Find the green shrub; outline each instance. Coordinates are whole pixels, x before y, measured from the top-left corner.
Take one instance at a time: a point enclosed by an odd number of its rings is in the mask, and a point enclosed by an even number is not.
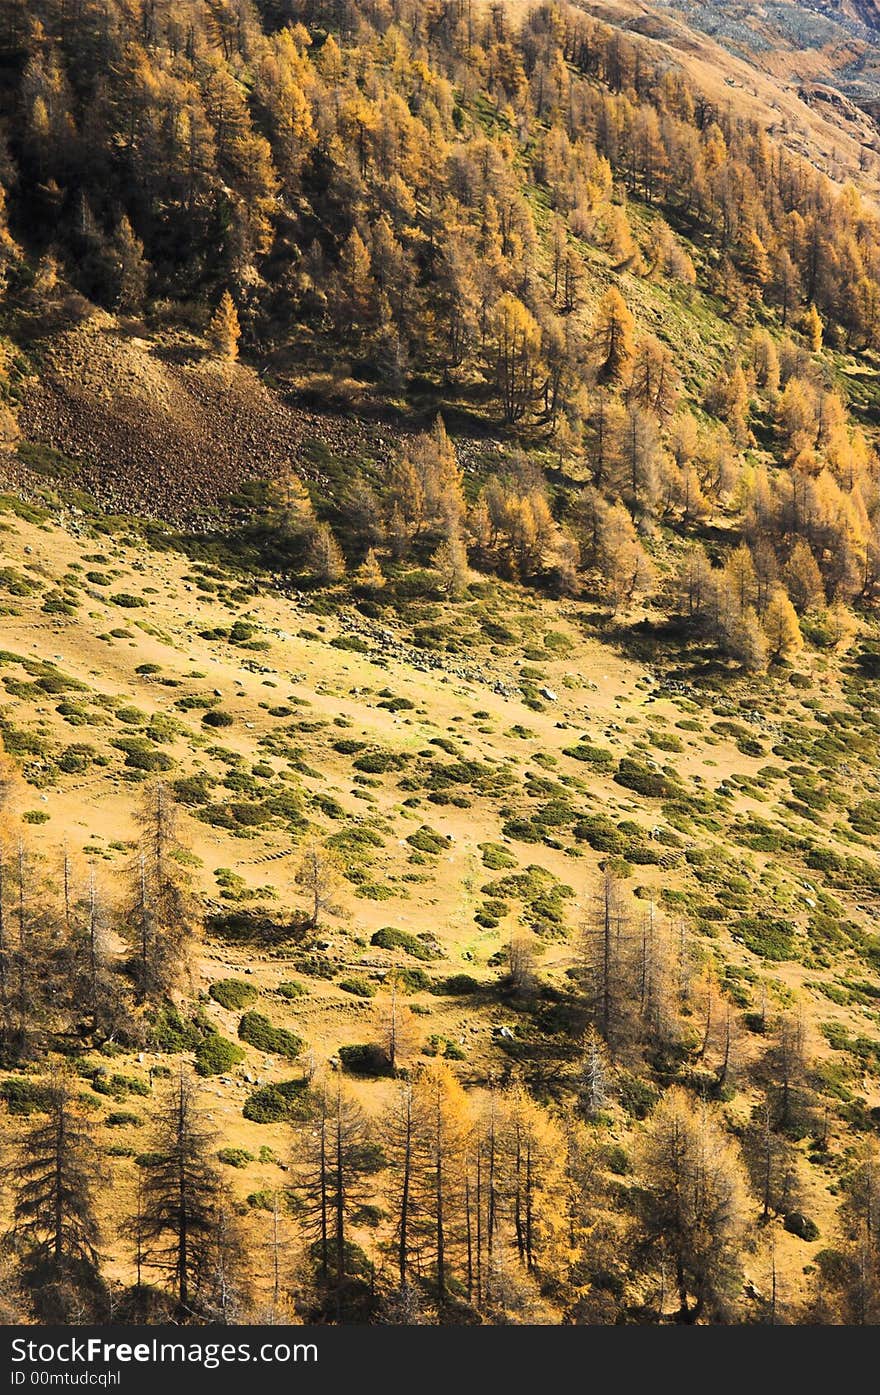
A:
[[[0,1096],[6,1104],[9,1113],[13,1115],[28,1116],[34,1112],[45,1109],[48,1103],[48,1086],[36,1082],[19,1078],[5,1079],[0,1086]]]
[[[609,772],[614,768],[615,760],[613,753],[605,748],[594,746],[588,738],[583,738],[577,745],[564,748],[563,754],[590,765],[595,769],[602,772]]]
[[[338,986],[344,991],[358,997],[367,999],[375,996],[377,988],[361,976],[353,975],[340,981]]]
[[[673,797],[677,790],[676,783],[660,771],[643,765],[631,758],[626,757],[621,759],[614,777],[615,782],[645,797],[661,799]]]
[[[254,1161],[254,1155],[242,1148],[224,1147],[219,1150],[217,1154],[218,1160],[222,1163],[235,1168],[243,1168]]]
[[[403,968],[394,971],[394,980],[399,989],[406,993],[413,993],[431,990],[431,981],[427,974],[421,969],[415,968]]]
[[[353,762],[354,769],[366,774],[382,774],[402,769],[408,762],[409,758],[407,755],[385,751],[373,751],[360,756]]]
[[[293,1000],[307,995],[309,990],[302,984],[294,980],[288,980],[279,984],[277,990],[278,994],[283,998],[289,1000]]]
[[[473,977],[464,973],[458,973],[436,982],[431,991],[437,995],[460,996],[472,995],[481,991],[482,985]]]
[[[292,1061],[301,1053],[303,1041],[291,1031],[273,1026],[269,1019],[260,1013],[248,1012],[242,1017],[238,1032],[239,1038],[266,1053],[280,1055]]]
[[[407,843],[420,852],[431,854],[438,854],[451,846],[451,840],[443,835],[437,833],[427,826],[423,826],[418,830],[406,838]]]
[[[205,712],[202,718],[203,725],[213,728],[227,728],[233,725],[233,719],[231,715],[223,711],[214,709]]]
[[[786,1232],[791,1233],[805,1241],[813,1243],[819,1236],[819,1228],[813,1220],[799,1212],[790,1212],[785,1215],[783,1225]]]
[[[652,1111],[659,1099],[659,1091],[649,1082],[631,1074],[624,1074],[619,1085],[619,1099],[624,1110],[634,1118],[640,1120],[646,1118]]]
[[[502,845],[490,842],[479,845],[482,856],[483,865],[489,870],[501,870],[517,866],[516,858]]]
[[[308,1115],[309,1104],[306,1081],[296,1080],[262,1087],[250,1095],[243,1106],[243,1116],[252,1122],[263,1123],[288,1122],[305,1119]]]
[[[215,1031],[208,1031],[203,1035],[196,1052],[195,1069],[200,1076],[209,1076],[221,1074],[227,1071],[244,1058],[243,1050],[235,1043],[225,1038]]]
[[[790,960],[797,957],[797,952],[794,926],[788,921],[772,916],[741,917],[737,927],[747,948],[760,957],[776,962]]]
[[[125,763],[128,768],[148,772],[164,772],[173,768],[175,762],[166,753],[156,750],[155,744],[143,736],[128,736],[115,739],[111,745],[125,753],[126,758]]]
[[[359,1044],[339,1047],[339,1058],[345,1070],[352,1074],[368,1077],[380,1077],[390,1074],[390,1065],[386,1054],[381,1047],[375,1044]]]
[[[374,933],[371,939],[371,945],[389,950],[402,949],[413,957],[423,961],[429,961],[436,957],[425,943],[411,933],[392,927],[384,927]]]
[[[257,991],[254,986],[241,980],[230,978],[217,981],[210,986],[209,995],[222,1006],[231,1010],[242,1010],[257,997]]]
[[[154,1012],[150,1020],[150,1043],[156,1050],[175,1054],[185,1051],[198,1049],[202,1033],[196,1024],[183,1018],[177,1008],[170,1004],[164,1004]]]

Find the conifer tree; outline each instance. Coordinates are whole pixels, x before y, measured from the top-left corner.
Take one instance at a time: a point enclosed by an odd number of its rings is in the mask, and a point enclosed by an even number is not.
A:
[[[596,366],[597,379],[601,384],[616,385],[622,381],[630,365],[634,351],[633,335],[634,320],[620,292],[612,285],[601,299],[592,328],[591,344]]]
[[[41,1321],[67,1322],[81,1320],[83,1315],[95,1320],[101,1312],[103,1290],[99,1254],[100,1236],[95,1206],[95,1191],[100,1175],[98,1155],[89,1123],[80,1106],[72,1079],[63,1074],[45,1088],[45,1115],[18,1139],[6,1174],[13,1185],[12,1225],[9,1238],[19,1257],[22,1275]]]
[[[188,973],[195,921],[193,900],[185,864],[185,845],[180,831],[178,811],[169,787],[158,781],[146,789],[138,815],[141,831],[137,854],[130,875],[130,887],[125,915],[126,936],[131,950],[130,968],[140,1001],[165,997],[184,981]]]
[[[350,1238],[351,1218],[366,1198],[366,1179],[380,1167],[380,1158],[370,1141],[365,1113],[339,1077],[314,1084],[305,1117],[296,1125],[293,1159],[293,1188],[301,1203],[303,1228],[316,1273],[320,1311],[328,1311],[339,1322],[365,1300],[357,1251]]]
[[[786,592],[781,587],[776,589],[770,600],[762,621],[764,633],[766,637],[770,661],[792,661],[803,647],[803,641],[796,611]]]
[[[707,1105],[694,1105],[685,1091],[676,1087],[669,1091],[654,1111],[641,1149],[640,1171],[643,1182],[643,1223],[653,1256],[665,1255],[671,1267],[679,1304],[674,1319],[690,1325],[704,1316],[722,1318],[729,1313],[741,1282],[741,1256],[745,1230],[745,1187],[743,1166],[716,1110]]]
[[[210,1270],[211,1251],[218,1241],[218,1179],[211,1161],[213,1135],[206,1123],[191,1079],[182,1068],[155,1116],[153,1147],[143,1160],[143,1180],[139,1227],[148,1266],[163,1272],[174,1298],[178,1320],[186,1321],[206,1315],[213,1297]]]
[[[228,289],[223,294],[211,318],[208,329],[208,339],[216,358],[230,362],[238,359],[241,328],[237,311]]]
[[[307,895],[309,903],[308,928],[314,931],[318,929],[324,912],[333,913],[334,897],[339,881],[339,862],[332,849],[312,841],[303,850],[295,875],[295,882]]]
[[[327,585],[339,582],[345,576],[345,559],[328,523],[319,523],[317,527],[310,547],[310,564],[316,579],[321,583]]]

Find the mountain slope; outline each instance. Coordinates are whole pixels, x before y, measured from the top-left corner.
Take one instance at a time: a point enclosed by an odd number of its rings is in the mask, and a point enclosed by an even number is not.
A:
[[[854,12],[819,15],[805,6],[509,5],[168,0],[141,8],[84,0],[76,27],[56,0],[0,0],[0,99],[8,140],[0,157],[0,543],[0,1127],[19,1161],[44,1120],[88,1120],[112,1181],[94,1190],[96,1254],[60,1256],[46,1281],[39,1244],[22,1243],[0,1276],[12,1312],[38,1322],[113,1313],[117,1319],[639,1323],[865,1321],[879,1312],[880,1260],[873,1237],[880,1096],[878,895],[880,598],[880,248],[872,46]],[[205,1244],[182,1277],[145,1238],[142,1202],[176,1145],[166,1106],[193,1076],[214,1135],[198,1147]],[[684,1178],[719,1206],[669,1220]],[[336,1132],[335,1183],[326,1166],[330,1120]],[[1,1206],[21,1218],[14,1175]],[[320,1229],[332,1196],[335,1250]]]

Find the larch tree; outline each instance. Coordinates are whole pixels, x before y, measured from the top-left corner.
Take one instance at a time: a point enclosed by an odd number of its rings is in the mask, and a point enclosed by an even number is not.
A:
[[[237,310],[231,295],[227,289],[223,294],[211,318],[208,328],[208,339],[216,358],[232,363],[238,358],[241,329]]]
[[[307,925],[312,932],[319,928],[323,915],[334,913],[334,899],[340,880],[340,862],[335,853],[325,845],[311,841],[302,852],[295,875],[295,884],[307,895],[309,907]]]
[[[454,601],[460,600],[466,595],[469,576],[467,551],[460,534],[456,531],[450,530],[449,534],[440,544],[432,556],[431,565],[438,574],[443,591],[448,599]]]
[[[362,1108],[339,1076],[331,1080],[320,1080],[312,1086],[307,1106],[296,1125],[292,1161],[293,1191],[300,1198],[303,1233],[316,1278],[318,1310],[340,1321],[365,1299],[357,1251],[350,1238],[351,1219],[366,1199],[367,1179],[381,1167],[381,1156],[370,1140],[367,1120]]]
[[[763,1077],[771,1107],[774,1128],[783,1133],[798,1129],[810,1119],[814,1098],[810,1077],[810,1064],[806,1023],[801,1010],[794,1009],[785,1012],[775,1024],[761,1063],[759,1075]]]
[[[633,1041],[636,1030],[635,1018],[637,982],[635,975],[638,946],[621,880],[611,867],[607,867],[593,899],[593,905],[582,930],[577,971],[584,993],[589,1021],[606,1045],[612,1060],[618,1058]]]
[[[83,1313],[95,1320],[102,1314],[103,1294],[99,1257],[100,1233],[94,1195],[101,1175],[99,1157],[89,1122],[84,1114],[72,1079],[62,1073],[53,1083],[45,1086],[45,1116],[18,1138],[5,1174],[13,1186],[12,1226],[8,1238],[19,1257],[24,1282],[31,1293],[39,1319],[45,1322],[71,1322]]]
[[[354,573],[354,585],[369,594],[379,592],[386,587],[386,579],[382,570],[376,550],[370,546],[363,561]]]
[[[158,780],[146,789],[137,815],[141,831],[136,856],[129,878],[129,891],[125,915],[125,931],[130,950],[130,968],[140,1001],[163,999],[187,979],[196,921],[195,909],[187,868],[186,848],[180,828],[180,818],[174,798],[168,786]]]
[[[403,1078],[381,1121],[380,1134],[388,1166],[394,1233],[393,1238],[400,1294],[405,1294],[411,1284],[411,1274],[418,1271],[420,1200],[417,1183],[422,1165],[423,1132],[416,1093],[412,1080]]]
[[[421,1223],[421,1242],[432,1268],[434,1293],[439,1307],[443,1308],[449,1296],[449,1279],[454,1270],[455,1257],[460,1253],[464,1197],[464,1159],[469,1121],[468,1101],[463,1089],[445,1062],[433,1061],[417,1073],[414,1082],[416,1106],[419,1118],[421,1167],[417,1182]]]
[[[802,328],[808,344],[813,353],[819,353],[822,347],[824,327],[815,303],[811,301],[803,315]]]
[[[317,581],[324,585],[332,585],[342,580],[345,575],[346,568],[344,555],[329,525],[325,522],[317,524],[311,543],[309,559],[310,567]]]
[[[540,328],[534,316],[518,298],[506,292],[499,298],[493,317],[492,349],[496,384],[505,422],[512,424],[523,419],[535,403],[542,369]]]
[[[564,1155],[564,1142],[558,1126],[520,1084],[516,1084],[507,1091],[506,1104],[508,1114],[507,1137],[510,1207],[516,1253],[520,1265],[531,1272],[548,1268],[562,1225],[562,1162]]]
[[[796,612],[801,615],[824,604],[825,596],[821,573],[812,550],[804,538],[796,538],[784,570],[785,585]]]
[[[418,1038],[418,1030],[414,1015],[403,999],[403,982],[399,973],[393,970],[386,979],[387,995],[382,1005],[381,1030],[381,1046],[385,1053],[392,1074],[396,1074],[403,1068],[406,1061],[416,1047]]]
[[[179,1320],[186,1321],[203,1315],[212,1295],[209,1280],[211,1251],[217,1240],[219,1181],[211,1161],[214,1136],[206,1122],[192,1081],[182,1068],[155,1116],[153,1147],[143,1162],[143,1178],[139,1224],[147,1264],[166,1275]]]
[[[779,587],[773,593],[762,619],[763,630],[767,641],[769,660],[791,662],[803,648],[804,643],[796,610],[784,589]]]
[[[146,296],[150,270],[144,254],[144,243],[137,237],[128,216],[122,215],[111,245],[111,255],[113,260],[116,285],[116,298],[119,309],[126,313],[136,314],[142,310]]]
[[[704,1317],[717,1320],[728,1315],[741,1282],[741,1257],[746,1233],[745,1172],[737,1149],[726,1133],[717,1109],[694,1103],[685,1091],[675,1086],[664,1097],[652,1115],[640,1149],[639,1171],[642,1182],[642,1221],[652,1257],[665,1257],[673,1273],[679,1308],[672,1315],[675,1321],[691,1324]]]
[[[824,1285],[835,1301],[830,1314],[822,1314],[824,1320],[839,1321],[859,1326],[876,1325],[880,1316],[880,1156],[875,1142],[871,1139],[858,1150],[852,1167],[845,1179],[839,1214],[841,1249],[830,1252],[821,1268]]]
[[[596,367],[597,380],[602,384],[617,385],[622,382],[630,366],[634,351],[634,320],[620,292],[612,285],[600,300],[590,337],[591,348]]]
[[[601,1036],[594,1027],[589,1027],[584,1035],[576,1078],[576,1088],[578,1107],[587,1119],[592,1120],[602,1111],[611,1094],[611,1072],[607,1049]]]
[[[671,417],[678,403],[680,378],[671,351],[654,336],[648,335],[639,341],[634,352],[625,394],[626,401],[654,414],[659,420],[664,421]]]

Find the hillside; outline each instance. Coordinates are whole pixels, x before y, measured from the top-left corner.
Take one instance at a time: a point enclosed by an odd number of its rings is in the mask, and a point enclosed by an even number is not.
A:
[[[32,1322],[875,1323],[879,1309],[880,942],[877,935],[880,711],[880,227],[876,68],[869,6],[497,5],[170,0],[83,5],[73,27],[62,3],[0,3],[0,736],[0,1130],[8,1151],[0,1319]]]

